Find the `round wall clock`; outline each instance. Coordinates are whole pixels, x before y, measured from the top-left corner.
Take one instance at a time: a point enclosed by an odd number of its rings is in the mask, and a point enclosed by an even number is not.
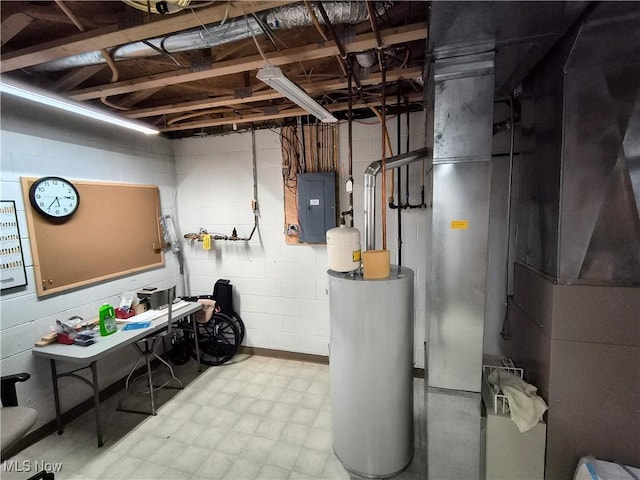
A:
[[[30,202],[33,208],[47,219],[58,220],[65,220],[75,213],[79,206],[80,200],[80,196],[76,187],[68,180],[58,177],[49,176],[40,178],[35,181],[30,188],[29,193]]]

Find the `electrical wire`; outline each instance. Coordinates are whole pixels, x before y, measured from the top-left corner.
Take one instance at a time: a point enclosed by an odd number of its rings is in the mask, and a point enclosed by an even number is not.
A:
[[[256,36],[253,30],[248,21],[248,18],[246,14],[244,16],[247,27],[251,33],[253,39],[256,46],[260,54],[264,61],[268,63],[268,60],[265,55],[257,40]]]
[[[85,32],[86,30],[84,26],[80,20],[66,4],[61,0],[55,0],[58,6],[81,32]],[[117,82],[119,78],[119,73],[111,54],[104,48],[99,50],[112,72],[111,83]],[[105,96],[100,98],[102,103],[112,108],[125,111],[129,110],[129,108],[120,106],[107,100],[109,98]]]

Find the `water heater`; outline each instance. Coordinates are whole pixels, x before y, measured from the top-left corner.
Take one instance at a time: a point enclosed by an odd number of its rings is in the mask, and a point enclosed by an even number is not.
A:
[[[333,449],[345,468],[356,475],[372,478],[387,478],[404,470],[412,460],[414,448],[413,419],[413,367],[414,273],[409,268],[392,265],[390,277],[383,279],[365,280],[360,272],[342,273],[328,270],[331,326],[330,341],[330,372],[332,413]]]

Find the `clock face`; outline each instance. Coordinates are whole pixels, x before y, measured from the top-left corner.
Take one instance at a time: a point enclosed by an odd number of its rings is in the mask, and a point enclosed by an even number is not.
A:
[[[79,193],[75,186],[69,181],[59,177],[44,177],[35,181],[32,185],[29,192],[29,196],[32,207],[41,214],[47,218],[61,220],[69,218],[78,208],[80,200]]]

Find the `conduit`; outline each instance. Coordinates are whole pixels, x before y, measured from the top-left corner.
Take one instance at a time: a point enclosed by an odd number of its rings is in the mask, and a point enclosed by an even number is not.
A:
[[[381,61],[382,68],[381,99],[381,107],[382,149],[382,157],[381,161],[382,179],[381,197],[382,197],[381,205],[385,206],[382,210],[382,250],[386,250],[387,246],[386,211],[387,213],[386,204],[386,168],[387,164],[386,159],[386,92],[386,63],[383,55]]]
[[[402,264],[402,208],[400,207],[401,201],[401,168],[397,168],[398,207],[397,218],[397,263],[400,267]],[[401,112],[400,108],[401,104],[401,98],[400,89],[398,89],[397,98],[398,113],[397,116],[397,153],[401,154]],[[409,138],[409,131],[407,131],[407,138]],[[409,115],[408,111],[406,115]]]
[[[348,111],[347,115],[348,123],[348,175],[346,185],[346,190],[349,196],[349,210],[340,213],[340,224],[346,224],[344,217],[348,215],[350,219],[349,227],[353,227],[353,174],[352,170],[353,162],[353,120],[352,116],[353,110],[352,71],[351,66],[351,58],[346,59],[348,64],[347,69],[348,73],[347,77],[348,89]]]
[[[507,220],[506,239],[506,247],[507,252],[506,259],[505,292],[504,299],[504,313],[503,324],[500,333],[501,337],[506,341],[510,338],[507,326],[508,317],[507,315],[508,309],[509,287],[510,252],[511,220],[512,198],[512,189],[514,161],[515,135],[515,126],[514,103],[515,89],[511,94],[509,98],[510,115],[509,119],[510,139],[509,155],[508,178],[507,203],[506,222]]]
[[[252,141],[252,154],[253,176],[253,198],[251,203],[251,207],[254,215],[254,224],[250,234],[248,237],[238,237],[236,228],[234,227],[231,235],[229,235],[218,233],[210,233],[201,227],[198,233],[187,233],[183,235],[185,239],[201,241],[207,236],[212,240],[237,241],[250,241],[258,226],[259,212],[257,197],[258,195],[257,170],[257,160],[255,134],[255,130],[251,129]]]
[[[376,179],[377,174],[383,171],[382,159],[371,163],[365,170],[364,175],[364,228],[365,250],[371,250],[375,249],[375,201]],[[406,165],[430,156],[432,152],[428,147],[386,159],[385,164],[385,170]],[[384,202],[385,207],[383,211],[387,209]]]

